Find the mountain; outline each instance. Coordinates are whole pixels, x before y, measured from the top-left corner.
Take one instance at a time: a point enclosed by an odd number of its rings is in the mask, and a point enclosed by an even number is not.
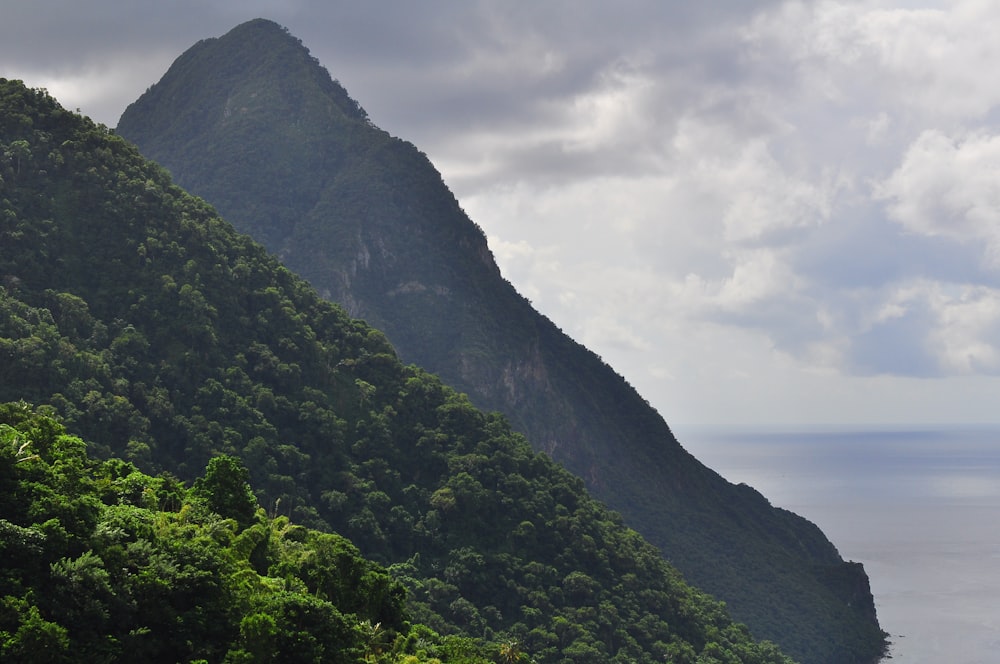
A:
[[[774,506],[750,487],[732,485],[684,451],[663,420],[620,375],[538,313],[501,276],[481,230],[466,216],[426,156],[413,146],[372,125],[363,110],[291,34],[271,21],[253,20],[219,38],[201,41],[179,57],[166,74],[123,113],[117,131],[170,171],[181,185],[212,203],[235,227],[254,236],[324,295],[385,332],[402,358],[435,373],[482,408],[503,412],[527,440],[585,480],[588,487],[650,541],[695,584],[726,601],[734,616],[806,663],[870,662],[878,657],[884,647],[864,569],[858,564],[845,562],[816,525]]]
[[[202,200],[186,194],[160,167],[107,129],[62,108],[44,91],[0,79],[0,653],[33,652],[32,661],[121,661],[143,651],[112,650],[127,642],[168,644],[148,661],[188,661],[204,637],[213,662],[230,649],[238,617],[255,595],[255,582],[282,593],[263,605],[270,618],[239,619],[240,638],[268,641],[269,629],[299,629],[286,661],[413,662],[414,652],[434,646],[440,657],[428,661],[486,664],[487,661],[524,661],[524,654],[539,662],[789,662],[772,643],[756,643],[723,605],[685,583],[654,547],[587,493],[581,480],[534,450],[500,415],[480,412],[467,399],[416,366],[403,366],[383,334],[326,301],[249,237],[239,234]],[[424,626],[404,652],[314,656],[317,637],[365,619],[405,633],[407,624]],[[343,536],[405,589],[407,617],[378,569],[335,540],[308,533],[309,529]],[[184,510],[181,480],[223,520]],[[265,541],[286,548],[295,561],[290,567],[272,556]],[[109,460],[96,472],[80,454]],[[130,466],[159,474],[163,482],[146,480]],[[344,622],[323,602],[334,595]],[[250,653],[224,661],[267,661]],[[329,563],[349,568],[329,580]],[[84,615],[92,629],[79,627],[72,616]],[[162,514],[136,513],[132,508],[161,508]],[[271,521],[259,520],[254,497]],[[255,496],[247,496],[244,464]],[[57,419],[71,438],[51,429]]]

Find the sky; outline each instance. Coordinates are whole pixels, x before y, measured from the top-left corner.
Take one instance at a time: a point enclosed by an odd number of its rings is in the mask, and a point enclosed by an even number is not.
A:
[[[504,275],[547,317],[614,367],[661,413],[679,435],[701,428],[809,428],[831,426],[930,426],[997,422],[1000,391],[1000,65],[1000,4],[991,0],[919,1],[571,0],[508,1],[149,0],[0,0],[0,75],[46,89],[63,104],[113,128],[124,109],[162,76],[175,58],[200,39],[220,36],[243,21],[264,16],[288,28],[367,111],[373,123],[425,151],[471,218],[483,228]]]

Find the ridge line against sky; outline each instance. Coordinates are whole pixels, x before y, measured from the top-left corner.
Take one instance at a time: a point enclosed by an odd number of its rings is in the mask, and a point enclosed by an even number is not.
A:
[[[367,111],[375,124],[425,150],[472,219],[483,227],[505,276],[564,331],[602,356],[660,411],[680,436],[693,425],[802,426],[845,422],[919,424],[994,422],[1000,383],[1000,95],[1000,43],[989,33],[1000,21],[1000,4],[983,1],[943,2],[595,2],[277,2],[16,2],[0,1],[0,75],[48,89],[61,103],[109,125],[190,46],[260,16],[286,26]]]

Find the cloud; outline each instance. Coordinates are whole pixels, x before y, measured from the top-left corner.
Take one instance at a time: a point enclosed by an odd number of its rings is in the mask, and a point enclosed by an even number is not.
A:
[[[816,418],[910,418],[917,403],[921,416],[994,417],[990,401],[977,396],[1000,370],[1000,72],[1000,44],[988,30],[1000,20],[1000,5],[984,0],[915,3],[891,0],[629,2],[411,2],[328,3],[317,0],[232,2],[39,2],[6,7],[0,30],[0,75],[23,78],[108,125],[188,47],[260,15],[287,26],[367,110],[375,123],[426,151],[473,220],[484,228],[505,276],[563,329],[595,350],[670,417],[686,421]],[[948,390],[964,395],[959,401],[941,396]]]
[[[965,286],[954,296],[935,289],[933,303],[938,323],[929,336],[938,350],[941,364],[944,370],[950,373],[981,374],[1000,374],[1000,290],[977,286]]]
[[[895,109],[906,108],[914,121],[951,120],[985,116],[1000,100],[1000,74],[993,65],[1000,54],[1000,44],[990,37],[986,28],[1000,18],[1000,6],[986,0],[969,0],[930,4],[937,6],[914,7],[907,3],[879,3],[824,0],[816,3],[787,2],[775,11],[759,13],[743,34],[765,61],[771,61],[775,52],[784,54],[813,92],[833,104],[854,104],[860,89],[870,95],[871,103]]]
[[[899,167],[875,189],[876,197],[887,200],[889,216],[910,232],[930,236],[938,236],[961,243],[975,243],[982,247],[982,264],[993,270],[1000,269],[1000,142],[1000,136],[981,133],[967,134],[955,140],[939,130],[923,131],[907,151]]]
[[[720,208],[712,213],[720,216],[723,229],[722,241],[736,245],[789,242],[791,235],[789,231],[817,226],[829,220],[833,201],[842,185],[834,174],[824,173],[815,181],[790,171],[774,157],[771,146],[774,138],[764,134],[735,132],[725,123],[708,123],[693,114],[682,119],[673,142],[675,169],[679,178],[685,181],[685,187],[695,188],[718,200]]]

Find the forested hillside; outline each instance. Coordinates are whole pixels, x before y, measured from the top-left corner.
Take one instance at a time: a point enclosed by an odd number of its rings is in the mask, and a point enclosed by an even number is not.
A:
[[[342,536],[322,533],[291,523],[287,517],[270,518],[260,509],[246,479],[247,471],[232,457],[216,457],[191,489],[170,476],[151,477],[118,458],[100,462],[87,457],[85,441],[66,433],[52,418],[33,411],[23,403],[0,405],[0,551],[4,563],[0,575],[0,660],[12,662],[67,662],[98,661],[185,662],[195,660],[238,662],[359,661],[385,653],[383,660],[428,661],[429,653],[446,652],[460,643],[442,638],[423,626],[412,627],[405,621],[404,590],[385,570],[367,560]],[[469,661],[489,661],[483,655]]]
[[[356,642],[358,625],[378,621],[403,636],[416,623],[439,635],[470,637],[469,648],[423,650],[446,661],[514,661],[518,648],[537,662],[786,662],[774,645],[755,643],[715,600],[687,585],[658,551],[587,494],[582,482],[529,446],[499,414],[484,414],[434,376],[400,362],[383,335],[322,298],[246,236],[238,235],[211,207],[176,187],[162,168],[141,158],[134,146],[19,82],[0,82],[0,402],[32,402],[56,418],[99,459],[123,459],[94,465],[44,417],[38,421],[26,406],[4,407],[0,526],[15,539],[4,539],[0,644],[12,656],[47,638],[56,645],[50,661],[113,661],[140,656],[125,646],[157,647],[153,660],[266,661],[249,641],[298,628],[303,643],[333,639],[313,661],[369,661]],[[343,535],[407,590],[406,616],[398,615],[397,591],[375,564],[359,562],[333,608],[321,602],[322,559],[330,547],[357,559],[345,542],[307,529]],[[300,561],[282,568],[282,556],[255,558],[257,536],[282,529],[275,546],[302,549]],[[227,456],[242,460],[266,517],[251,512],[238,467],[217,468]],[[129,465],[148,473],[166,472],[195,485],[186,493],[169,474],[150,480]],[[212,588],[222,578],[267,588]],[[293,594],[300,581],[312,592],[310,600]],[[421,644],[386,656],[417,656]],[[271,645],[292,653],[297,648],[278,639]]]
[[[885,645],[862,565],[845,562],[818,528],[798,516],[773,507],[752,488],[730,484],[685,452],[661,417],[621,376],[535,311],[499,273],[482,231],[467,217],[430,162],[416,147],[372,125],[363,110],[292,35],[271,21],[257,20],[239,26],[223,37],[201,41],[178,58],[169,71],[123,114],[117,131],[171,171],[181,185],[211,202],[232,223],[257,239],[321,292],[384,332],[403,359],[432,371],[484,409],[501,411],[530,442],[582,478],[593,493],[616,510],[698,586],[725,600],[735,615],[761,637],[778,641],[786,651],[811,664],[874,661]]]

